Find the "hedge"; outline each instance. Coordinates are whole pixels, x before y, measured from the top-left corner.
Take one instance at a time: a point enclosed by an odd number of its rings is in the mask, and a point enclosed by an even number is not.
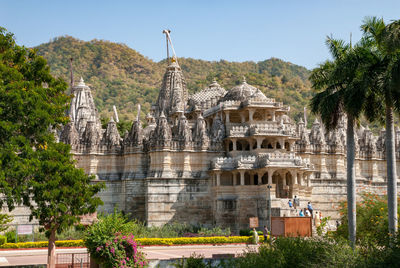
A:
[[[228,237],[220,236],[214,237],[189,237],[167,238],[139,238],[135,240],[141,245],[174,245],[197,244],[213,244],[246,243],[251,243],[253,237],[249,236],[232,236]],[[48,241],[41,241],[39,242],[32,242],[10,243],[6,243],[0,246],[0,248],[44,248],[48,247]],[[56,246],[61,247],[85,247],[83,240],[61,240],[56,242]],[[261,243],[263,241],[263,237],[261,235],[259,238]]]
[[[28,242],[10,243],[6,243],[0,246],[0,248],[47,248],[48,246],[48,241],[40,241],[38,242]],[[57,247],[84,247],[84,245],[83,240],[61,240],[55,242]]]

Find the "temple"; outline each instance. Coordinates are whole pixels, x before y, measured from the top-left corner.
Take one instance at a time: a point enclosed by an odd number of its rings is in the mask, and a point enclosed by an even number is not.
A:
[[[214,80],[210,85],[189,97],[183,72],[173,56],[168,62],[157,100],[144,122],[140,122],[140,105],[137,117],[130,130],[121,137],[112,117],[106,128],[102,129],[91,91],[82,79],[72,89],[73,97],[69,114],[71,121],[60,134],[60,141],[70,144],[78,167],[83,168],[86,173],[95,175],[97,181],[104,181],[107,187],[100,195],[105,204],[99,210],[110,212],[117,208],[150,225],[161,225],[175,221],[229,227],[236,231],[248,227],[249,217],[259,217],[260,226],[266,225],[268,214],[267,205],[271,204],[272,216],[294,215],[286,203],[295,196],[299,197],[301,209],[306,207],[308,200],[313,203],[314,209],[335,220],[339,218],[338,204],[346,198],[346,117],[342,119],[336,131],[327,132],[317,119],[309,130],[302,120],[296,123],[289,117],[289,107],[267,96],[257,88],[248,84],[245,79],[232,89],[226,90]],[[356,172],[358,192],[367,191],[383,194],[386,188],[385,130],[376,138],[368,128],[359,127],[356,134]],[[398,157],[400,150],[400,130],[396,129],[396,152]],[[268,202],[268,190],[270,190],[271,203]]]

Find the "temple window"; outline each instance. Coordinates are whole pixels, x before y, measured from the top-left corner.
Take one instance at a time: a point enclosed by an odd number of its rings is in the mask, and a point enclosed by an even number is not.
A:
[[[236,209],[236,202],[233,200],[225,200],[221,201],[223,202],[223,209],[226,210],[231,210]]]

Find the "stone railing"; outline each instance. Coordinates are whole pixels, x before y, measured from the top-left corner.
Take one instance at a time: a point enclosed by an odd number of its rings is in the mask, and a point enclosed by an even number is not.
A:
[[[248,124],[244,123],[245,124],[237,123],[229,123],[226,128],[226,135],[229,137],[241,137],[248,136],[249,134],[249,128]]]
[[[272,122],[253,124],[250,127],[250,133],[249,133],[251,136],[256,135],[283,135],[298,136],[293,125],[289,124],[281,124],[277,122],[272,121]]]
[[[267,105],[275,107],[281,107],[284,105],[280,102],[276,102],[274,98],[250,98],[252,99],[245,100],[243,103],[244,106],[253,105]]]
[[[276,152],[274,153],[268,153],[257,156],[251,155],[245,155],[247,156],[240,155],[236,157],[220,157],[213,159],[211,165],[213,170],[214,169],[230,170],[237,169],[250,169],[261,168],[269,166],[280,166],[285,167],[290,166],[294,166],[302,168],[312,169],[313,167],[309,160],[310,159],[303,159],[294,153],[286,153]]]

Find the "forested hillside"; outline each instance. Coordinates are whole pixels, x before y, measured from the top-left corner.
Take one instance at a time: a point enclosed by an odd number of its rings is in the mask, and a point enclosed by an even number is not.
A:
[[[73,66],[76,81],[81,75],[87,84],[91,86],[97,106],[102,116],[108,118],[111,114],[112,106],[116,104],[121,120],[132,120],[136,112],[136,104],[141,103],[143,112],[142,116],[149,111],[151,104],[156,101],[161,81],[166,65],[165,61],[155,62],[151,60],[125,45],[101,40],[93,40],[89,42],[82,41],[69,36],[55,38],[53,41],[37,46],[38,53],[47,59],[53,74],[69,81],[69,58],[74,58]],[[265,93],[267,97],[272,97],[291,106],[291,116],[297,119],[302,115],[304,106],[308,105],[311,94],[310,84],[308,80],[309,71],[305,68],[274,58],[259,62],[231,62],[223,60],[217,61],[207,61],[188,58],[179,58],[178,60],[183,70],[190,93],[201,90],[215,78],[227,91],[241,81],[244,75],[248,83],[257,87]]]

